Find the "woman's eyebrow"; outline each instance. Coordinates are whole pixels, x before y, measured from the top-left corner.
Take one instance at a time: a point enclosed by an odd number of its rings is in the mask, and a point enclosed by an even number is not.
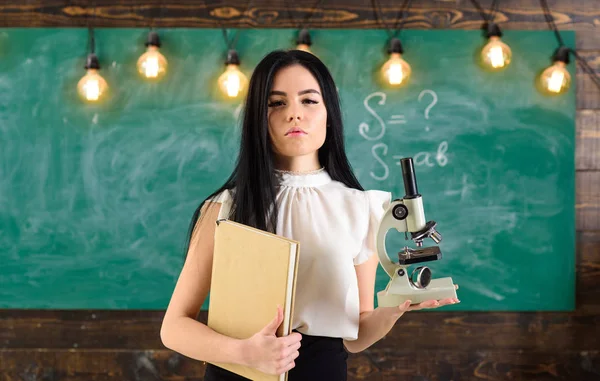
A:
[[[298,95],[301,95],[309,93],[314,93],[320,95],[319,91],[318,91],[314,89],[308,89],[298,92]],[[277,95],[286,96],[287,94],[288,93],[281,91],[277,91],[275,90],[270,92],[270,95]]]
[[[314,89],[305,89],[307,90],[303,90],[297,93],[299,94],[297,95],[301,95],[309,93],[314,93],[320,95],[319,91],[318,91]]]

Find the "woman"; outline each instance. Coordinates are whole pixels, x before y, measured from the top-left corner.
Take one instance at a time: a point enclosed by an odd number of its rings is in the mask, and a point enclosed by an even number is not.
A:
[[[378,257],[375,253],[374,230],[391,199],[391,193],[376,190],[364,191],[354,175],[345,153],[342,119],[336,86],[327,68],[316,56],[302,51],[276,51],[267,55],[257,66],[250,81],[245,107],[240,149],[235,169],[224,185],[203,201],[191,220],[186,260],[162,324],[161,337],[165,346],[191,358],[212,362],[231,362],[253,367],[266,373],[279,374],[289,371],[288,381],[309,380],[346,381],[347,352],[358,352],[367,348],[387,334],[401,315],[410,310],[435,307],[459,301],[455,300],[429,301],[412,307],[409,301],[399,307],[374,309],[373,298]],[[274,311],[274,320],[249,339],[239,340],[219,334],[195,319],[209,292],[215,219],[227,218],[300,241],[302,249],[298,271],[296,304],[293,320],[294,334],[276,338],[275,333],[283,318],[281,309]],[[245,380],[241,377],[207,363],[205,381]]]

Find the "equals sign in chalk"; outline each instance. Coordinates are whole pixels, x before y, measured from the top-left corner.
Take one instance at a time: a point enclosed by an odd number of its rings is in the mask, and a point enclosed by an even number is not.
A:
[[[406,121],[404,115],[392,115],[391,118],[392,119],[388,121],[388,124],[406,124]]]

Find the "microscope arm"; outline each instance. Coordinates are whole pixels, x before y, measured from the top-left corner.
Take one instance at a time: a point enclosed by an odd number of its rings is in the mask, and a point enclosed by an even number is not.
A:
[[[394,206],[398,204],[403,204],[398,199],[390,204],[386,212],[380,221],[377,231],[376,240],[376,245],[380,263],[382,267],[390,277],[393,277],[396,270],[397,265],[390,260],[386,249],[385,240],[388,230],[394,228],[400,232],[407,231],[406,220],[400,220],[395,219],[392,213]]]

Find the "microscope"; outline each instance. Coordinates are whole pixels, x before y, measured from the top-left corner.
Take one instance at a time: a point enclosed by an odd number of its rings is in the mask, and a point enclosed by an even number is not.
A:
[[[423,263],[441,259],[442,255],[439,246],[434,246],[422,248],[424,239],[430,238],[437,244],[442,241],[442,236],[436,229],[436,221],[430,221],[426,222],[424,212],[422,197],[418,192],[413,162],[411,157],[401,159],[401,163],[405,192],[404,198],[393,200],[380,221],[377,231],[377,250],[381,266],[391,279],[385,289],[377,293],[378,305],[384,307],[393,307],[402,304],[407,300],[411,300],[412,304],[418,304],[425,301],[457,297],[456,292],[458,286],[454,285],[450,277],[445,278],[433,279],[431,271],[427,266],[422,266]],[[398,262],[394,263],[388,255],[385,243],[387,232],[393,228],[404,233],[407,241],[409,232],[418,249],[414,249],[406,246],[398,254]],[[418,265],[409,273],[408,269],[411,265]]]

